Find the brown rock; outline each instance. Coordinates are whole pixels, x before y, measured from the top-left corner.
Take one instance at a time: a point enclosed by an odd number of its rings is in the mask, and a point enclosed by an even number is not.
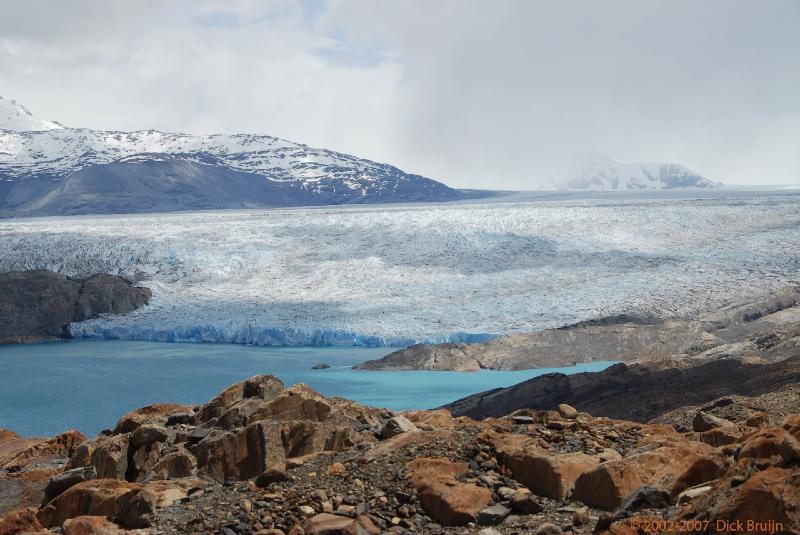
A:
[[[735,486],[730,485],[733,478],[739,477],[739,473],[733,473],[716,485],[708,492],[694,500],[689,509],[684,510],[680,518],[689,518],[710,521],[713,526],[719,520],[729,522],[742,521],[742,532],[753,533],[796,533],[800,531],[800,470],[777,467],[770,467],[765,470],[756,473],[742,484]],[[779,532],[776,528],[778,523],[782,526]]]
[[[735,443],[742,439],[742,435],[736,426],[726,426],[724,427],[718,427],[698,434],[698,440],[703,443],[712,446],[719,447]]]
[[[142,489],[140,485],[114,479],[100,479],[77,484],[71,487],[40,510],[37,516],[41,524],[46,527],[57,527],[62,525],[65,520],[86,515],[107,517],[112,518],[121,513],[130,500]]]
[[[16,451],[12,455],[8,454],[3,458],[2,468],[13,471],[17,471],[29,465],[47,460],[60,459],[69,459],[80,444],[87,439],[82,433],[73,430],[61,434],[49,439],[43,440],[37,439],[33,441],[14,441],[10,440],[5,443],[13,451],[10,445],[14,443],[25,447]]]
[[[132,432],[129,441],[130,445],[134,448],[138,448],[157,442],[162,442],[166,441],[168,434],[167,430],[163,427],[157,424],[147,423],[139,426]]]
[[[331,464],[328,468],[328,474],[335,477],[340,477],[346,474],[347,470],[343,464],[337,462]]]
[[[197,466],[203,473],[218,481],[251,479],[271,468],[284,466],[286,458],[282,440],[280,422],[259,421],[234,431],[214,430],[195,446],[194,453],[197,459]]]
[[[446,459],[418,458],[408,464],[408,468],[411,472],[413,482],[420,501],[427,512],[441,523],[445,525],[461,525],[474,521],[477,513],[489,504],[492,495],[491,490],[471,484],[458,482],[457,477],[466,475],[469,466],[465,463],[455,463]]]
[[[751,427],[761,427],[769,425],[769,416],[764,412],[756,412],[749,415],[744,422],[746,426]]]
[[[301,420],[315,422],[322,422],[328,419],[333,409],[330,402],[307,386],[299,383],[277,394],[273,399],[259,405],[257,409],[248,417],[250,422],[264,419],[285,421],[290,420]]]
[[[218,418],[235,404],[245,399],[254,398],[261,400],[270,400],[284,390],[284,385],[279,379],[271,375],[257,375],[246,380],[235,384],[227,388],[209,402],[202,406],[195,417],[198,422],[207,422],[214,418]]]
[[[418,432],[419,430],[409,419],[402,415],[398,415],[389,419],[383,427],[381,431],[381,435],[384,439],[388,439],[403,433]]]
[[[798,440],[800,440],[800,413],[796,413],[788,416],[785,418],[781,425],[782,427]]]
[[[643,485],[650,485],[659,490],[670,491],[678,478],[684,474],[700,458],[711,456],[715,452],[710,446],[675,436],[666,435],[646,437],[640,444],[640,448],[621,460],[605,462],[577,478],[572,498],[591,506],[609,510],[616,508],[624,497]]]
[[[564,418],[569,419],[574,419],[578,417],[578,412],[575,408],[570,405],[564,403],[558,404],[558,411],[560,415]]]
[[[69,469],[85,467],[89,466],[91,457],[94,450],[94,443],[90,441],[87,441],[78,446],[71,457],[67,467]]]
[[[571,492],[578,477],[582,474],[596,467],[601,462],[597,457],[579,453],[551,454],[545,450],[528,448],[503,457],[503,465],[507,467],[513,475],[514,479],[525,485],[535,494],[559,500],[563,500]]]
[[[63,527],[63,535],[121,535],[127,532],[103,516],[80,516],[65,521]]]
[[[411,411],[404,414],[410,421],[420,428],[424,427],[434,429],[452,429],[455,425],[454,419],[447,409],[439,409],[437,410]]]
[[[760,431],[751,436],[742,444],[737,456],[740,459],[756,459],[769,462],[773,464],[784,462],[788,463],[800,458],[800,443],[785,428],[768,428]]]
[[[43,531],[45,529],[38,520],[36,515],[37,511],[35,508],[26,508],[28,509],[16,510],[11,512],[0,518],[0,535],[15,535],[21,533],[30,533]]]
[[[701,410],[697,412],[693,420],[693,430],[697,432],[704,432],[716,428],[733,426],[734,424],[728,420],[716,416],[710,413]]]
[[[169,415],[175,412],[183,412],[192,411],[190,406],[175,404],[161,403],[146,406],[135,410],[122,417],[117,423],[114,430],[114,434],[127,433],[132,432],[140,426],[146,424],[156,424],[162,426],[166,425]]]
[[[324,513],[320,513],[306,520],[302,526],[305,535],[377,535],[381,532],[367,516],[362,515],[354,519],[347,517]]]
[[[97,477],[101,479],[106,478],[111,478],[124,480],[128,469],[128,453],[129,445],[127,435],[121,434],[110,436],[100,436],[91,455],[90,462],[90,466],[94,467],[97,473]]]
[[[152,496],[155,506],[159,508],[167,507],[178,501],[182,500],[191,494],[200,490],[204,490],[207,486],[205,482],[199,479],[189,478],[188,479],[174,480],[169,481],[165,480],[151,481],[144,484],[142,489]]]
[[[194,456],[187,452],[181,444],[159,459],[146,476],[146,480],[159,479],[169,479],[189,477],[195,476],[197,471],[197,462]]]
[[[670,496],[674,498],[687,489],[719,478],[723,476],[727,468],[727,463],[725,458],[720,456],[710,456],[697,459],[676,479],[671,489]]]

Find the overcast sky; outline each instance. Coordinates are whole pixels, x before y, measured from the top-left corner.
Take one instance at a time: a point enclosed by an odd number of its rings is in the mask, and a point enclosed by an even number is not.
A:
[[[3,3],[0,18],[0,95],[22,101],[35,115],[71,126],[127,130],[148,128],[196,133],[258,132],[389,163],[460,187],[527,188],[561,176],[574,161],[600,156],[626,161],[680,162],[712,179],[729,183],[800,183],[800,0],[767,0],[483,1],[270,0],[266,1],[28,1]]]

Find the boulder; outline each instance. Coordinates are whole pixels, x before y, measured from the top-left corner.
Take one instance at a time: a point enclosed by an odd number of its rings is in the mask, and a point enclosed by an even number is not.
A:
[[[490,490],[473,484],[459,482],[457,477],[463,477],[468,471],[468,465],[464,463],[455,463],[447,459],[427,458],[422,457],[414,460],[407,465],[412,475],[412,480],[421,504],[430,515],[443,525],[462,525],[475,521],[477,513],[488,505],[491,500],[492,494]]]
[[[783,462],[788,463],[800,459],[800,442],[784,428],[767,428],[759,431],[745,440],[737,451],[737,459],[755,459],[775,464]]]
[[[184,405],[164,403],[159,403],[146,406],[135,410],[122,417],[117,423],[114,429],[114,434],[129,433],[133,431],[143,424],[156,424],[161,426],[165,426],[170,415],[176,412],[184,412],[191,411],[192,407]]]
[[[196,458],[192,455],[181,445],[174,448],[158,460],[149,472],[145,474],[145,480],[162,479],[171,479],[189,477],[195,476],[197,472],[197,463]]]
[[[7,441],[5,446],[11,446],[14,442],[23,447],[14,451],[11,447],[7,449],[12,451],[3,458],[2,468],[11,471],[18,471],[32,464],[39,464],[46,461],[61,460],[66,460],[70,458],[80,444],[86,441],[86,437],[81,432],[71,430],[46,440],[36,439],[32,441]]]
[[[384,439],[388,439],[403,433],[418,432],[419,430],[409,419],[402,415],[398,415],[389,419],[381,429],[381,435]]]
[[[632,516],[632,514],[645,509],[664,509],[670,505],[670,497],[668,493],[649,485],[643,485],[622,500],[621,504],[613,511],[612,520],[616,521]]]
[[[111,522],[105,516],[90,516],[86,515],[73,518],[65,521],[63,527],[63,535],[123,535],[128,532]]]
[[[144,484],[142,489],[148,493],[153,499],[155,507],[160,508],[167,507],[181,500],[194,493],[205,489],[209,485],[202,480],[194,478],[187,478],[178,480],[163,480],[151,481]]]
[[[701,410],[697,412],[693,420],[692,424],[694,432],[703,432],[720,427],[729,427],[734,425],[733,422],[719,417],[707,412]]]
[[[749,427],[763,427],[769,425],[769,416],[764,412],[754,412],[745,419],[744,424]]]
[[[665,435],[647,437],[640,443],[639,448],[621,460],[605,462],[579,476],[575,483],[573,498],[587,505],[607,510],[612,510],[619,506],[623,499],[642,485],[649,485],[667,492],[671,491],[677,479],[681,476],[699,459],[714,454],[714,449],[707,445],[675,436]]]
[[[544,450],[534,450],[528,449],[511,455],[505,456],[502,462],[511,472],[516,480],[528,487],[535,494],[559,500],[563,500],[570,494],[578,477],[582,474],[596,467],[601,462],[597,457],[579,453],[552,454]]]
[[[280,427],[283,447],[287,457],[300,457],[324,451],[344,451],[353,447],[358,442],[358,436],[354,430],[355,422],[350,422],[340,427],[331,422],[322,422],[295,420],[282,422],[276,422]]]
[[[37,511],[34,507],[10,512],[4,516],[0,517],[0,535],[15,535],[23,533],[29,533],[42,532],[44,528],[39,521],[37,517]]]
[[[52,478],[47,486],[45,490],[45,500],[49,501],[56,497],[74,485],[97,478],[97,473],[95,467],[89,467],[77,468],[69,470]]]
[[[281,434],[281,422],[258,421],[235,431],[214,430],[195,446],[193,452],[197,460],[197,466],[207,476],[221,482],[228,480],[242,480],[254,478],[271,468],[284,466],[286,457]]]
[[[260,420],[275,420],[279,421],[298,420],[317,422],[322,422],[328,420],[333,410],[332,403],[305,385],[299,383],[277,394],[273,399],[259,405],[255,411],[248,418],[249,422]]]
[[[698,440],[703,443],[715,447],[719,447],[735,443],[741,440],[742,434],[736,426],[730,426],[718,427],[704,432],[698,433]]]
[[[676,478],[669,495],[673,498],[690,488],[711,481],[715,480],[723,476],[728,466],[726,458],[720,455],[713,455],[699,458],[692,462],[681,475]]]
[[[130,444],[133,448],[137,448],[157,442],[166,442],[168,435],[167,430],[158,424],[148,423],[140,426],[133,431],[129,440]]]
[[[258,375],[235,384],[227,388],[214,398],[200,408],[196,414],[195,419],[198,423],[204,423],[219,417],[236,403],[249,398],[255,398],[263,400],[271,399],[284,390],[284,385],[279,379],[271,375]]]
[[[367,515],[360,515],[356,518],[352,518],[326,513],[321,513],[308,518],[302,525],[302,530],[305,535],[379,535],[381,532]]]
[[[195,416],[193,412],[175,412],[169,415],[166,422],[166,427],[172,427],[180,425],[188,425],[193,423]]]
[[[404,413],[407,418],[419,428],[434,429],[451,429],[455,426],[455,422],[450,412],[446,409],[438,409],[436,410],[412,411]]]
[[[78,446],[70,458],[69,462],[67,465],[67,469],[71,469],[89,466],[91,458],[95,445],[92,441],[87,441]]]
[[[788,416],[782,421],[781,427],[788,432],[798,440],[800,440],[800,413],[796,413]]]
[[[558,411],[561,417],[568,419],[574,419],[578,417],[578,412],[575,408],[570,405],[564,403],[558,404]]]
[[[516,492],[509,500],[509,504],[514,511],[521,514],[536,514],[543,511],[542,505],[530,494]]]
[[[39,522],[46,527],[59,527],[68,519],[86,515],[107,517],[112,518],[121,513],[132,499],[142,489],[139,484],[111,479],[98,479],[77,484],[68,489],[42,508],[37,515]]]
[[[499,524],[508,517],[511,513],[510,509],[501,504],[496,504],[480,510],[477,515],[477,523],[481,525],[495,525]]]
[[[737,521],[741,522],[741,532],[754,533],[800,533],[800,471],[795,465],[792,469],[773,466],[756,473],[739,485],[731,485],[732,481],[744,479],[749,470],[745,462],[709,490],[692,501],[689,507],[682,511],[676,520],[685,519],[707,520],[714,526],[719,520],[728,523],[729,529],[737,529]]]
[[[90,466],[94,467],[98,478],[111,478],[125,480],[128,467],[128,451],[129,447],[128,436],[123,434],[109,436],[100,436],[90,457]]]

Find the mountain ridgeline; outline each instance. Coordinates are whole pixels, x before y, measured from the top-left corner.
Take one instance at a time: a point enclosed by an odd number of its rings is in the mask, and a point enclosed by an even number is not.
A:
[[[143,213],[191,210],[404,202],[438,202],[485,196],[491,193],[458,190],[422,176],[406,173],[395,167],[331,151],[313,148],[262,134],[214,135],[199,136],[159,132],[152,130],[128,132],[68,128],[58,123],[38,119],[17,102],[0,98],[0,217],[119,213]]]

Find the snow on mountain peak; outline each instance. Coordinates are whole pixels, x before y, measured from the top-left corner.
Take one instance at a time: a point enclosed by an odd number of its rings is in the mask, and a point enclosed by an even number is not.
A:
[[[60,129],[65,128],[57,122],[43,120],[36,117],[26,108],[21,104],[14,100],[5,99],[0,95],[0,130],[25,131],[40,131]]]
[[[603,158],[591,160],[575,166],[567,179],[562,184],[563,188],[573,190],[627,190],[650,189],[703,188],[713,188],[721,186],[680,164],[660,163],[625,163]]]

